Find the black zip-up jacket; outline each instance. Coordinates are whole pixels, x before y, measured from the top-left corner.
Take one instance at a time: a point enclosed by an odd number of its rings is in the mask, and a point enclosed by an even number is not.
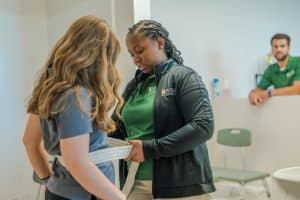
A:
[[[157,84],[157,91],[154,100],[153,108],[154,110],[154,139],[143,141],[143,148],[145,159],[153,159],[153,170],[152,191],[154,198],[171,198],[198,195],[215,191],[206,142],[206,141],[212,137],[214,125],[213,115],[207,91],[200,77],[195,71],[190,68],[177,64],[172,58],[154,67]],[[139,82],[143,81],[147,76],[138,70],[135,77],[127,86],[123,96],[126,101]],[[118,119],[116,132],[111,136],[125,139],[127,135],[125,127],[122,121]],[[124,184],[126,173],[124,170],[127,164],[121,163],[120,167],[120,177],[121,185]]]

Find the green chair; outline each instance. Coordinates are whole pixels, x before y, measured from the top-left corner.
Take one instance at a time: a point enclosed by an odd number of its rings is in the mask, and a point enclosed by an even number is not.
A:
[[[256,171],[246,169],[246,162],[244,150],[243,153],[242,160],[243,168],[231,168],[227,167],[227,159],[226,150],[225,148],[224,163],[224,167],[213,167],[213,174],[215,181],[224,181],[235,182],[240,184],[240,200],[245,199],[245,187],[244,189],[245,184],[253,181],[262,180],[268,199],[271,196],[269,190],[267,183],[266,178],[270,176],[270,174],[266,172]],[[241,150],[243,147],[247,147],[251,145],[251,133],[249,130],[240,128],[229,128],[227,129],[222,129],[218,130],[217,135],[217,143],[225,146],[235,148],[239,146]]]

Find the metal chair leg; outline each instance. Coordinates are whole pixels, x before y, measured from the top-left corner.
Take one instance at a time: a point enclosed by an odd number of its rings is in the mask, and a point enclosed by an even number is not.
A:
[[[232,198],[233,194],[234,187],[231,187],[230,191],[230,195]]]
[[[240,200],[245,200],[245,183],[240,183]]]
[[[266,193],[268,198],[272,197],[271,196],[271,195],[268,184],[266,178],[263,180],[263,183],[265,190]]]

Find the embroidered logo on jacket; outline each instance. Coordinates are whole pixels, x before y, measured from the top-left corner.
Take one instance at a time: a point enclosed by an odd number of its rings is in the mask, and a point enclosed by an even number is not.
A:
[[[166,89],[161,89],[160,94],[161,96],[165,96],[176,95],[176,90],[173,88],[164,88]]]

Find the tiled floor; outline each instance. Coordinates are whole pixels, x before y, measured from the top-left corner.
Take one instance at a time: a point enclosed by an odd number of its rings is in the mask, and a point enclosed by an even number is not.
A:
[[[266,194],[263,188],[261,183],[257,183],[259,184],[247,184],[246,188],[245,199],[246,200],[300,200],[299,196],[297,197],[288,197],[284,194],[276,193],[276,191],[270,191],[272,192],[272,196],[271,198],[267,198]],[[231,183],[225,182],[217,182],[216,185],[217,191],[211,194],[212,197],[211,200],[240,200],[239,191],[239,185]],[[34,200],[38,199],[39,200],[44,200],[44,192],[42,188],[41,193],[39,198],[36,198],[37,190],[34,193]]]
[[[216,190],[216,192],[212,194],[212,200],[240,200],[239,191],[239,186],[236,184],[232,184],[223,182],[221,183],[216,183],[217,192]],[[252,186],[247,186],[245,190],[245,196],[247,200],[270,200],[267,196],[262,187]]]

